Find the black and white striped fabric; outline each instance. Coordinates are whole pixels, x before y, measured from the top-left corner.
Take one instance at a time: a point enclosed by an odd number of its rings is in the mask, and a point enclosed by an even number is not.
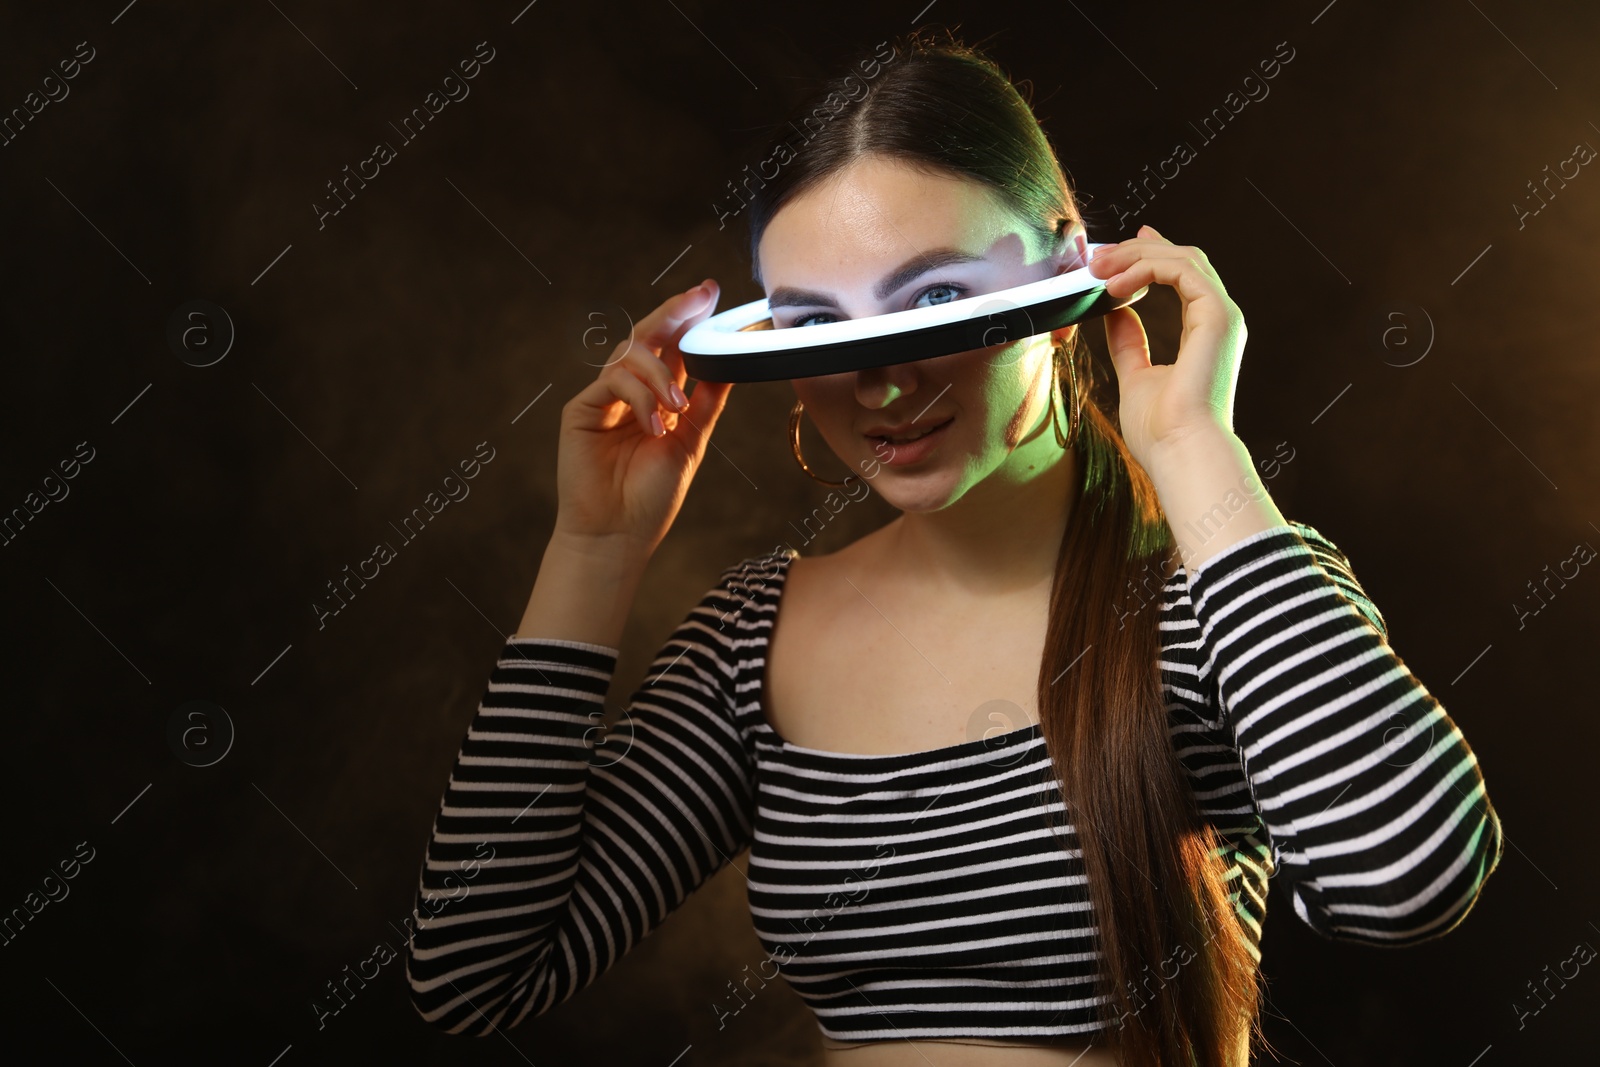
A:
[[[748,846],[748,902],[755,930],[769,957],[764,976],[780,973],[813,1010],[824,1036],[837,1042],[954,1037],[1037,1043],[1103,1029],[1095,992],[1094,924],[1079,855],[1038,725],[939,749],[891,756],[832,753],[788,744],[767,723],[759,705],[767,642],[794,550],[784,549],[730,566],[666,643],[603,744],[600,714],[619,650],[576,641],[508,638],[456,759],[426,850],[406,960],[413,1003],[424,1019],[450,1032],[485,1034],[554,1008],[594,981],[710,877]],[[1269,875],[1286,884],[1298,918],[1323,936],[1394,946],[1438,936],[1463,919],[1500,856],[1502,835],[1473,752],[1445,710],[1388,645],[1386,624],[1337,548],[1311,526],[1294,522],[1255,534],[1166,582],[1159,607],[1170,735],[1205,816],[1220,831],[1238,918],[1258,954]],[[1174,942],[1173,967],[1201,947]]]

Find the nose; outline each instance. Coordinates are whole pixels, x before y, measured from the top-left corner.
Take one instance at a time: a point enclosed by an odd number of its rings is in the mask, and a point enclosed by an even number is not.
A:
[[[876,410],[888,407],[901,397],[916,392],[918,373],[913,363],[900,363],[879,367],[862,369],[856,372],[856,398],[862,406],[872,410]]]

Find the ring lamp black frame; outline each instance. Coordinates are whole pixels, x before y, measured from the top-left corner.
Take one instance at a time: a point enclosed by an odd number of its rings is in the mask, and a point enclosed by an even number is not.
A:
[[[1123,299],[1105,291],[1105,280],[1094,276],[1086,266],[1044,279],[977,296],[870,317],[777,330],[765,297],[714,315],[686,331],[678,343],[688,375],[698,380],[721,382],[760,382],[811,377],[920,360],[992,346],[1042,334],[1103,314],[1140,299],[1148,286]],[[1085,254],[1103,245],[1087,244]]]

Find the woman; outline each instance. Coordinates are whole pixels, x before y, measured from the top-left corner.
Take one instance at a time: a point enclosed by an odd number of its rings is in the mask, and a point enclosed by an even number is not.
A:
[[[731,387],[700,381],[687,399],[677,339],[717,305],[714,281],[664,302],[562,412],[558,517],[524,616],[493,672],[444,796],[422,872],[407,970],[418,1012],[450,1032],[490,1033],[551,1009],[590,983],[747,845],[750,913],[769,958],[741,987],[783,976],[816,1013],[830,1066],[1242,1065],[1260,1034],[1256,974],[1268,874],[1287,882],[1299,919],[1325,936],[1393,947],[1440,935],[1461,921],[1500,856],[1501,833],[1471,750],[1443,709],[1389,647],[1384,621],[1333,542],[1275,508],[1231,422],[1245,323],[1203,253],[1145,227],[1089,264],[1115,296],[1170,284],[1183,300],[1183,334],[1175,364],[1152,365],[1138,313],[1126,306],[1103,319],[1121,400],[1116,420],[1100,407],[1078,327],[912,363],[794,380],[798,401],[838,459],[866,476],[901,517],[832,555],[805,557],[788,547],[730,566],[661,650],[612,739],[596,727],[640,576],[681,505]],[[1083,265],[1087,235],[1074,197],[1028,105],[989,59],[957,42],[911,34],[871,74],[830,84],[838,108],[747,204],[755,272],[782,330],[987,294]]]

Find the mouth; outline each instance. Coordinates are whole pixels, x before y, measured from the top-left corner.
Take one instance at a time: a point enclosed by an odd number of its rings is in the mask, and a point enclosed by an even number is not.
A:
[[[864,435],[872,444],[874,452],[881,464],[893,468],[911,467],[922,463],[936,453],[954,420],[953,416],[931,426],[925,431],[896,438],[873,435]]]
[[[894,437],[875,435],[866,435],[869,440],[882,442],[896,446],[903,446],[941,431],[953,421],[953,416],[939,423],[906,435]]]

